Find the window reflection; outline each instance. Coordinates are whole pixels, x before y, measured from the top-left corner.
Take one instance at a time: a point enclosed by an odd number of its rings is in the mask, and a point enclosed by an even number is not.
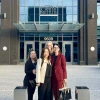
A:
[[[73,7],[73,14],[77,14],[77,7]]]
[[[63,0],[63,5],[66,6],[72,6],[72,0]]]
[[[20,0],[20,6],[24,6],[25,0]]]
[[[97,20],[97,24],[99,27],[100,23],[100,19]]]
[[[72,22],[72,15],[67,15],[67,22]]]
[[[40,11],[39,13],[39,9],[41,6],[45,6],[49,7],[47,6],[52,6],[56,8],[57,10],[57,17],[53,17],[52,15],[51,19],[52,18],[51,20],[49,16],[49,20],[55,21],[59,20],[57,21],[66,21],[67,19],[67,22],[76,21],[77,21],[78,17],[77,19],[78,15],[77,16],[78,12],[77,5],[77,0],[20,0],[20,21],[24,22],[24,21],[26,22],[31,21],[35,21],[33,20],[38,21],[39,21],[39,17],[40,17],[40,20],[43,21],[44,19],[48,20],[48,19],[45,15],[44,18],[41,19],[40,15],[39,15]],[[31,8],[33,9],[30,9],[31,11],[30,13],[29,10],[29,8]],[[100,13],[100,12],[98,9],[98,13]],[[98,23],[100,23],[99,20]],[[62,8],[63,6],[63,10]],[[99,9],[99,7],[97,8]],[[38,12],[37,10],[38,8]]]
[[[98,17],[97,21],[97,25],[100,25],[100,3],[97,3],[98,7],[97,5],[97,13]]]
[[[67,14],[72,14],[72,7],[67,7]]]
[[[78,4],[78,0],[73,0],[73,6],[77,6]]]
[[[97,14],[100,15],[100,6],[97,6]]]
[[[34,4],[35,6],[39,6],[40,2],[39,4],[39,0],[34,0]],[[43,2],[44,2],[44,1],[43,0]]]
[[[57,0],[40,0],[40,6],[49,6],[47,5],[52,6],[57,6]]]
[[[73,21],[76,22],[78,21],[78,19],[77,15],[73,15]]]
[[[34,4],[34,0],[25,0],[25,6],[33,6]],[[39,0],[37,0],[37,1],[38,1]]]

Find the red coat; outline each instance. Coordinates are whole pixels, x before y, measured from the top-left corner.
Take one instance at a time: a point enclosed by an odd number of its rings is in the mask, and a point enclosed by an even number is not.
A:
[[[51,77],[54,77],[54,74],[55,76],[58,81],[61,80],[67,79],[67,75],[66,62],[65,56],[63,54],[59,53],[55,63],[55,66],[52,67],[54,67],[53,70],[53,76]],[[51,64],[54,65],[54,55],[52,55],[51,58]]]

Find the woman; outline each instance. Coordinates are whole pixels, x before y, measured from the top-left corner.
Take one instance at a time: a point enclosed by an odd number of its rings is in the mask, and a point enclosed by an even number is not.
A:
[[[26,75],[24,81],[24,86],[25,86],[29,87],[27,88],[28,92],[28,100],[33,100],[33,96],[36,86],[36,80],[35,82],[36,74],[36,67],[37,61],[36,52],[33,50],[31,50],[29,54],[29,59],[26,61],[25,66],[25,71]]]
[[[46,47],[47,47],[52,55],[53,52],[53,43],[50,41],[48,41],[45,46]]]
[[[62,88],[67,80],[66,64],[66,61],[64,55],[60,52],[60,48],[58,44],[55,44],[54,47],[54,53],[51,57],[51,62],[53,67],[52,74],[52,83],[53,91],[55,99],[56,100],[58,100],[59,90],[61,88]]]
[[[48,48],[46,46],[42,51],[41,56],[42,57],[38,59],[36,70],[36,81],[38,88],[38,100],[51,100],[51,92],[52,94],[51,85],[51,81],[52,71],[52,67],[50,61],[50,52]]]

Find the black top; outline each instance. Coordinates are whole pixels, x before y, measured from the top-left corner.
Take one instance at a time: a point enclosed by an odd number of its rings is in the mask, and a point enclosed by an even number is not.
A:
[[[31,59],[28,59],[26,63],[25,64],[25,69],[26,77],[28,77],[30,81],[31,80],[32,80],[36,78],[36,74],[33,74],[32,70],[35,69],[36,69],[36,64],[38,63],[32,63]]]
[[[54,56],[54,62],[53,66],[55,67],[56,60],[58,56]]]
[[[51,64],[47,64],[47,67],[45,76],[46,78],[50,78],[52,75],[52,65]]]

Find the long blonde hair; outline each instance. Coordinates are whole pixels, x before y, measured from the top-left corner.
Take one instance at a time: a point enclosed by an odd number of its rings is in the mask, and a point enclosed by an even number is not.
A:
[[[50,52],[53,53],[53,45],[52,41],[47,41],[45,45],[45,47],[47,47],[48,43],[52,43],[51,44],[52,47]]]

